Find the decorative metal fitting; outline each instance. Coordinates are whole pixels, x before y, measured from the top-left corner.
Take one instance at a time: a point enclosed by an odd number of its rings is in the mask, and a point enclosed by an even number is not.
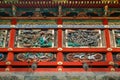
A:
[[[114,63],[115,62],[111,61],[110,60],[109,65],[114,65]]]
[[[62,51],[64,49],[61,48],[57,48],[58,51]]]
[[[58,28],[62,28],[63,26],[62,25],[58,25]]]
[[[62,71],[62,68],[58,68],[58,71]]]
[[[8,61],[7,60],[6,65],[11,65],[11,63],[12,62]]]
[[[35,60],[34,58],[33,62],[37,62],[36,58]]]
[[[12,28],[13,28],[17,27],[14,25],[9,26]]]
[[[5,71],[9,72],[10,70],[10,68],[6,68]]]
[[[115,70],[115,68],[111,68],[111,71],[114,72]]]
[[[112,51],[112,48],[107,48],[107,51]]]
[[[8,51],[12,51],[14,49],[12,48],[8,48]]]
[[[109,25],[104,25],[105,28],[109,28]]]
[[[58,61],[57,63],[58,65],[62,65],[64,63],[62,61]]]
[[[29,63],[31,62],[31,59],[29,59],[25,60]]]

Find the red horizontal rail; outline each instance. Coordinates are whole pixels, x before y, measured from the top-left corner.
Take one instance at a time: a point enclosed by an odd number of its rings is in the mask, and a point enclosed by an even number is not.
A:
[[[88,65],[93,66],[109,66],[109,62],[104,62],[106,61],[102,62],[88,62]],[[80,62],[63,62],[63,66],[81,66],[84,65]]]
[[[0,52],[7,52],[8,50],[8,48],[0,48]]]
[[[25,62],[13,61],[12,63],[11,61],[11,66],[27,66],[32,64],[32,62],[29,63]],[[36,65],[41,66],[57,66],[57,62],[38,62],[38,64]],[[3,66],[7,66],[6,63],[7,62],[0,62],[0,65]]]
[[[120,52],[120,48],[112,48],[112,52]]]
[[[57,68],[38,68],[34,71],[37,72],[44,72],[42,71],[47,72],[57,72],[58,71]],[[25,71],[30,72],[33,70],[30,68],[12,68],[11,67],[10,72],[15,72],[13,71],[18,72],[27,72]],[[4,71],[5,71],[5,69],[1,69]]]
[[[58,49],[57,51],[58,48],[13,48],[12,52],[58,52]],[[108,52],[107,48],[63,48],[62,52]],[[8,52],[9,50],[9,48],[0,48],[0,52]],[[120,52],[120,48],[112,48],[112,51],[110,52]]]
[[[63,52],[107,52],[107,48],[63,48]]]
[[[13,48],[12,52],[58,52],[58,49],[57,51],[58,48]],[[62,52],[108,52],[107,48],[63,48]],[[10,50],[7,48],[0,48],[0,52],[7,52]],[[112,48],[112,51],[110,52],[120,52],[120,48]]]
[[[95,66],[109,66],[110,65],[109,62],[103,61],[105,62],[100,61],[102,62],[88,62],[88,65]],[[25,62],[13,61],[12,63],[11,61],[11,66],[27,66],[32,64],[32,62],[29,63]],[[83,65],[82,62],[62,62],[64,63],[60,65],[64,66],[82,66]],[[38,66],[56,66],[60,64],[57,64],[57,62],[52,61],[54,62],[38,62]],[[3,66],[7,66],[5,63],[7,62],[0,62],[0,65]],[[120,64],[120,62],[117,63]]]
[[[57,52],[57,48],[14,48],[13,51],[16,52]]]

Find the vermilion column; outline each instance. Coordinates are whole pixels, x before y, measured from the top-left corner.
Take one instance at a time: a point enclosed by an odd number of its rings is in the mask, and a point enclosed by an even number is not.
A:
[[[63,62],[63,58],[62,47],[62,38],[63,40],[62,32],[62,28],[58,28],[58,32],[57,30],[58,34],[57,36],[58,42],[57,41],[58,45],[57,51],[58,49],[57,57],[57,61],[58,67],[57,67],[60,72],[63,68],[62,66]],[[62,25],[62,19],[58,19],[57,23],[58,25]]]
[[[10,32],[10,36],[9,40],[8,49],[9,53],[8,51],[7,61],[8,61],[12,62],[14,59],[14,53],[12,51],[14,47],[14,44],[16,31],[14,28],[11,28]],[[11,22],[11,26],[15,27],[13,26],[17,24],[17,23],[16,19],[12,19]]]
[[[113,60],[112,54],[111,49],[112,51],[111,44],[110,40],[111,42],[110,37],[110,33],[108,28],[107,28],[104,30],[106,42],[106,47],[108,51],[106,54],[106,61],[109,62],[113,61]],[[108,25],[108,20],[107,19],[103,19],[103,25]],[[109,66],[110,69],[112,66]]]

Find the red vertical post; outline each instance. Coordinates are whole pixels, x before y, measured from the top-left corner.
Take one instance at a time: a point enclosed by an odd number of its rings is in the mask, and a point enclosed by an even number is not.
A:
[[[62,29],[59,28],[58,31],[58,37],[57,35],[58,39],[58,47],[62,47],[62,36],[63,38],[62,33]]]
[[[61,71],[63,67],[61,66],[63,63],[63,59],[62,46],[63,42],[62,41],[63,36],[62,35],[62,28],[59,28],[58,26],[58,32],[57,30],[58,34],[57,36],[58,42],[58,47],[57,60],[58,67],[57,67],[59,72],[60,71]],[[58,19],[57,23],[58,25],[62,25],[62,19]]]
[[[106,61],[108,62],[112,62],[113,60],[112,54],[111,49],[112,51],[111,44],[110,40],[111,42],[110,37],[110,33],[108,28],[107,28],[104,30],[106,42],[106,47],[108,51],[106,54]],[[103,25],[108,25],[108,19],[103,19]],[[111,64],[109,67],[110,68],[112,68]]]
[[[62,50],[62,43],[63,45],[62,40],[63,36],[62,35],[62,29],[60,28],[58,28],[58,36],[57,34],[58,42],[58,49],[61,48]],[[63,55],[61,51],[59,51],[57,55],[57,61],[62,61],[63,57]],[[58,19],[57,23],[58,25],[62,25],[62,19]]]
[[[14,59],[14,53],[12,51],[14,47],[14,44],[16,31],[14,28],[11,28],[10,33],[10,35],[8,47],[8,52],[9,50],[7,57],[7,61],[8,61],[12,62]],[[11,26],[15,26],[17,23],[16,19],[12,19],[11,22]]]

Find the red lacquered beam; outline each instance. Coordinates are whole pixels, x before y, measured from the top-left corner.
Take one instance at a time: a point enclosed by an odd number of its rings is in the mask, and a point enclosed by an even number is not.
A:
[[[16,52],[57,52],[57,48],[14,48],[13,51]]]
[[[27,66],[32,64],[32,62],[29,63],[25,62],[13,61],[12,63],[11,61],[11,66]],[[38,66],[57,66],[58,65],[57,62],[38,62]],[[82,66],[82,62],[63,62],[62,66]],[[92,63],[88,62],[88,65],[93,66],[108,66],[109,64],[109,62],[94,62]],[[5,66],[6,65],[5,62],[0,62],[1,67],[2,66]],[[120,64],[119,61],[118,64]]]
[[[88,71],[86,71],[82,68],[63,68],[63,72],[110,72],[110,69],[108,68],[89,68]]]
[[[91,66],[108,66],[109,64],[109,62],[92,62],[94,63],[91,62],[86,63]],[[82,62],[65,62],[64,61],[63,66],[82,66],[83,65]]]
[[[119,64],[117,65],[120,65],[120,61],[116,62]]]
[[[63,62],[62,66],[82,66],[82,62]],[[57,66],[57,62],[38,62],[38,66]],[[92,63],[88,62],[88,65],[97,66],[108,66],[109,64],[109,62],[94,62]],[[12,65],[13,66],[28,66],[28,64],[27,62],[23,62],[16,61],[12,62],[11,66]],[[1,67],[2,66],[6,65],[5,62],[0,62]],[[30,65],[33,63],[31,62],[29,64]],[[120,64],[120,62],[117,63]]]
[[[13,61],[11,65],[14,66],[27,66],[32,64],[32,62],[29,63],[25,62]],[[38,62],[38,64],[36,65],[41,66],[57,66],[57,62]]]
[[[107,49],[105,48],[63,48],[63,52],[107,52]]]
[[[11,64],[9,65],[14,66],[27,66],[32,64],[32,62],[29,63],[25,62],[15,61],[11,61]],[[38,62],[38,66],[57,66],[57,62]],[[7,66],[5,62],[1,61],[3,62],[0,62],[0,66]]]
[[[120,52],[120,48],[112,48],[112,52]]]
[[[5,68],[0,68],[0,72],[4,72],[5,70]]]
[[[0,64],[0,66],[2,66],[6,65],[5,62],[1,61]]]
[[[8,48],[0,48],[0,52],[7,52],[8,50]]]

